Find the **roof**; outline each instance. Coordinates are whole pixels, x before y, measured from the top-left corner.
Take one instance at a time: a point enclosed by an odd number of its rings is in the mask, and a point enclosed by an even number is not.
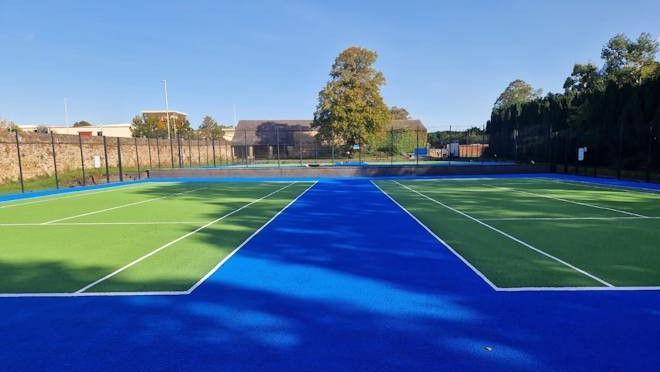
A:
[[[172,110],[143,110],[142,113],[145,114],[164,114],[168,113],[168,112],[172,114],[176,114],[184,116],[188,116],[188,114],[183,112]]]
[[[280,144],[292,144],[296,141],[292,134],[297,131],[310,131],[308,135],[313,135],[311,125],[314,120],[303,120],[296,119],[292,120],[240,120],[235,129],[235,134],[232,143],[239,145],[274,145],[278,143],[278,135]],[[421,120],[393,120],[390,124],[386,126],[386,129],[399,129],[418,130],[427,131]]]
[[[419,129],[424,131],[427,130],[421,121],[416,119],[410,120],[393,120],[388,127],[386,126],[387,129],[404,129],[415,130]]]
[[[232,143],[236,145],[276,145],[278,142],[283,145],[292,145],[297,141],[294,137],[294,132],[301,131],[311,131],[312,120],[240,120],[236,126]],[[313,134],[309,133],[310,137]]]
[[[33,129],[42,126],[55,129],[62,128],[74,128],[73,125],[48,124],[28,124],[26,125],[17,125],[21,128],[26,129]],[[130,127],[133,125],[129,123],[118,123],[116,124],[92,124],[91,126],[81,127],[75,127],[78,128],[101,128],[124,127]]]

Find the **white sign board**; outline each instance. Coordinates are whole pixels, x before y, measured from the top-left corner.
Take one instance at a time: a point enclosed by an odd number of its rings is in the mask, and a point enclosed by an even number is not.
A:
[[[354,149],[352,150],[358,150],[360,149],[360,145],[358,144],[354,144],[352,148]]]
[[[584,161],[585,154],[587,151],[587,147],[581,147],[579,148],[578,149],[578,161]]]
[[[96,155],[93,157],[94,163],[94,168],[98,168],[97,169],[101,167],[101,161],[100,156]]]

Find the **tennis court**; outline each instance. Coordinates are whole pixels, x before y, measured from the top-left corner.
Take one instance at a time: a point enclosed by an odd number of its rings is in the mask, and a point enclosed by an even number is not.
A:
[[[649,190],[619,188],[554,179],[522,178],[468,178],[464,179],[440,179],[375,181],[377,186],[446,245],[478,275],[496,290],[571,289],[660,289],[660,255],[656,249],[660,238],[660,194]]]
[[[0,252],[0,293],[7,295],[75,295],[113,293],[154,293],[187,294],[195,288],[235,250],[313,184],[308,182],[260,182],[178,183],[152,182],[0,203],[0,234],[3,238],[3,246]]]

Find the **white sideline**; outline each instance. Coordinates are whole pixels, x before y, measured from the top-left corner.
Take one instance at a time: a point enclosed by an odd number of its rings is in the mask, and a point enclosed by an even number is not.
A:
[[[190,288],[185,293],[191,293],[201,285],[205,281],[211,276],[234,255],[254,237],[264,229],[268,225],[273,221],[282,213],[293,204],[308,191],[318,183],[318,181],[314,181],[311,185],[295,198],[279,211],[270,219],[263,225],[258,229],[237,247],[228,255],[222,260],[210,271]]]
[[[153,221],[149,222],[137,221],[132,222],[74,222],[52,223],[46,225],[42,223],[0,223],[0,227],[25,226],[95,226],[130,225],[171,225],[186,224],[199,225],[200,223],[204,223],[207,221]]]
[[[244,205],[218,218],[213,220],[194,230],[183,235],[178,238],[167,243],[138,258],[131,262],[95,281],[74,292],[77,293],[81,293],[116,275],[155,254],[184,239],[234,214],[256,203],[297,183],[294,181],[281,188],[274,191],[262,197]]]
[[[396,181],[392,181],[399,185],[431,201],[465,217],[516,242],[538,253],[564,265],[608,287],[614,287],[613,285],[600,278],[581,269],[561,259],[535,247],[509,234],[465,213],[447,205],[441,202]]]
[[[156,198],[149,199],[136,202],[129,203],[117,206],[103,209],[99,210],[62,218],[49,221],[41,223],[41,225],[47,225],[76,218],[83,217],[96,214],[118,209],[126,207],[138,205],[159,200],[165,199],[165,198],[197,191],[204,189],[207,187],[202,187],[194,189],[176,193]]]
[[[468,261],[463,257],[451,246],[437,235],[429,228],[423,223],[415,216],[399,203],[372,180],[371,183],[386,196],[396,205],[415,221],[425,230],[432,236],[437,240],[451,252],[461,261],[469,268],[479,277],[493,289],[498,290],[498,287],[493,283],[482,273]]]
[[[106,187],[100,190],[83,190],[66,192],[64,196],[52,197],[53,195],[36,196],[27,198],[25,199],[33,199],[37,198],[39,200],[35,200],[23,203],[17,203],[2,205],[0,203],[0,209],[7,208],[36,204],[56,200],[66,199],[85,196],[114,191],[130,187],[145,186],[150,184],[142,182],[140,183],[119,185]],[[9,203],[17,200],[12,200],[10,201],[0,202],[1,203]]]
[[[582,186],[587,186],[591,187],[604,189],[609,190],[627,192],[639,192],[647,194],[659,194],[660,190],[651,188],[634,186],[616,185],[612,184],[607,186],[593,182],[587,181],[574,180],[564,179],[559,179],[544,177],[539,177],[537,178],[528,178],[531,179],[538,179],[564,184],[574,184]]]
[[[539,194],[516,189],[511,187],[505,187],[486,184],[482,185],[493,188],[516,192],[537,197],[541,197],[574,204],[583,206],[611,211],[632,216],[637,217],[644,218],[648,216],[635,213],[597,205],[560,198],[547,195]]]
[[[569,220],[567,221],[576,220],[603,220],[607,221],[612,220],[612,221],[621,220],[628,220],[651,219],[660,219],[660,217],[652,216],[637,217],[633,216],[620,216],[618,217],[514,217],[492,218],[482,218],[481,221],[562,221]]]

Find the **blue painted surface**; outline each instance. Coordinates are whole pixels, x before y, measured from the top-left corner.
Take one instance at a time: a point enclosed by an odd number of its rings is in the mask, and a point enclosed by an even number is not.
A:
[[[188,296],[158,297],[62,298],[0,299],[0,361],[3,369],[35,370],[40,369],[94,370],[133,369],[193,370],[206,369],[237,370],[331,370],[491,370],[656,370],[660,362],[660,292],[565,292],[509,293],[495,292],[366,180],[326,180],[318,184],[253,239],[195,292]]]

